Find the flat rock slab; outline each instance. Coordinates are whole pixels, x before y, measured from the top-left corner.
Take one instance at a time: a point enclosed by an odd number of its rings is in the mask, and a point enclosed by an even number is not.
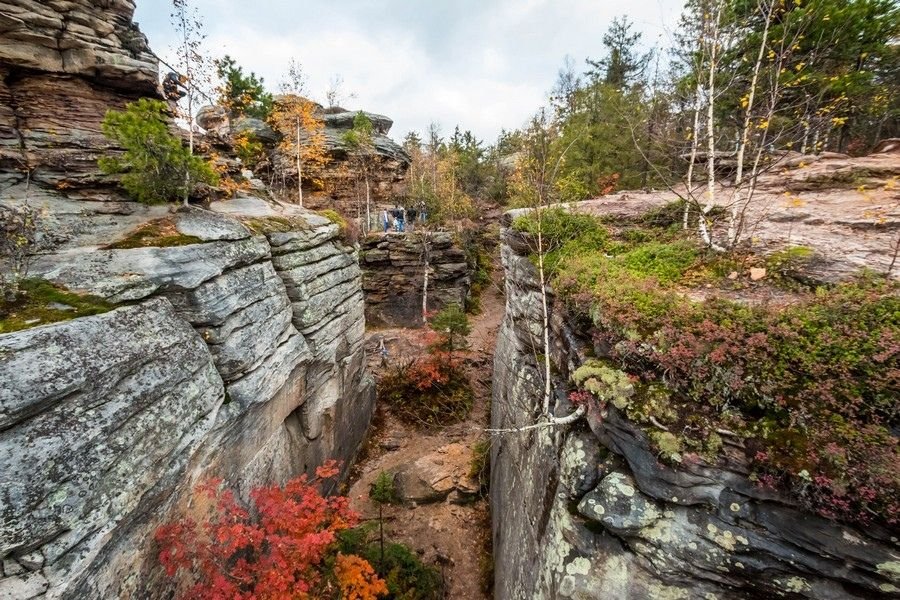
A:
[[[263,235],[233,242],[223,241],[164,248],[155,247],[115,250],[82,251],[40,256],[31,269],[34,274],[74,291],[96,295],[115,302],[141,300],[157,292],[191,290],[230,269],[255,263],[269,257],[269,246]]]

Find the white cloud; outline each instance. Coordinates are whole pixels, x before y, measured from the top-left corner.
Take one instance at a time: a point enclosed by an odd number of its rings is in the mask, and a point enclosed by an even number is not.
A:
[[[572,55],[580,65],[584,57],[602,55],[602,35],[613,18],[624,11],[618,3],[596,0],[433,0],[427,3],[410,0],[344,0],[337,2],[314,0],[300,4],[293,0],[197,0],[209,34],[207,46],[214,55],[230,54],[245,68],[263,76],[270,87],[276,88],[293,56],[304,65],[313,95],[322,98],[332,76],[339,73],[357,97],[346,105],[386,114],[395,120],[394,136],[399,138],[412,129],[423,131],[432,120],[441,123],[446,134],[457,124],[490,142],[502,128],[519,128],[543,102],[566,53]],[[651,46],[675,22],[682,0],[635,0],[628,5],[628,15],[645,34],[645,41]],[[137,18],[158,54],[166,57],[173,36],[168,21],[171,3],[165,0],[138,0]]]

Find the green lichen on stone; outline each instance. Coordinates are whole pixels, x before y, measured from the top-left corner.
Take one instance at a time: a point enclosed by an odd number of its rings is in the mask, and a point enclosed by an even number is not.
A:
[[[624,410],[628,407],[635,392],[635,388],[626,372],[614,369],[597,360],[588,360],[572,374],[572,379],[577,386],[591,393],[601,401],[610,402],[620,410]]]
[[[649,435],[654,445],[662,457],[673,462],[681,462],[682,458],[682,447],[678,438],[670,432],[666,431],[652,431]]]

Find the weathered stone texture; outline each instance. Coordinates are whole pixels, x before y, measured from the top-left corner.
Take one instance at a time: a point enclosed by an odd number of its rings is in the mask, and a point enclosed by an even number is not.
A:
[[[105,0],[101,2],[86,0],[0,0],[0,167],[3,171],[0,181],[8,183],[24,179],[27,172],[31,171],[31,180],[65,188],[91,189],[101,183],[96,161],[110,145],[101,132],[100,124],[108,109],[123,108],[127,102],[142,96],[158,96],[158,66],[144,36],[131,21],[135,6],[131,0]]]
[[[319,216],[262,202],[272,217],[287,211],[298,226],[297,232],[250,236],[227,202],[218,205],[226,214],[178,213],[172,216],[187,231],[212,241],[177,247],[106,250],[72,247],[40,256],[35,273],[73,289],[132,304],[104,314],[0,336],[0,460],[2,470],[0,553],[4,560],[0,597],[156,597],[169,589],[157,566],[151,541],[154,528],[185,509],[193,486],[210,477],[221,477],[245,494],[253,485],[281,481],[311,470],[329,458],[350,461],[365,433],[374,407],[374,385],[363,364],[364,311],[360,272],[353,250],[340,244],[337,228]],[[109,231],[121,231],[132,224],[135,212],[127,210],[101,216]]]
[[[562,599],[679,599],[794,598],[831,599],[893,597],[900,595],[900,566],[896,536],[875,526],[863,529],[829,521],[808,513],[773,492],[754,485],[738,452],[714,466],[700,463],[672,468],[659,462],[644,433],[611,407],[604,419],[589,412],[587,421],[568,428],[546,428],[496,437],[492,449],[492,496],[496,597],[501,600]],[[506,276],[507,315],[499,332],[494,369],[492,427],[509,428],[534,423],[540,412],[540,380],[534,357],[540,352],[541,315],[535,270],[527,257],[527,250],[507,229],[502,252]],[[558,311],[552,321],[552,354],[564,377],[584,359],[586,345]],[[555,409],[560,416],[572,410],[563,394],[558,394]]]
[[[470,273],[465,254],[454,242],[451,234],[444,232],[402,233],[372,234],[363,241],[360,260],[363,270],[364,291],[366,296],[366,321],[377,326],[422,327],[422,306],[426,268],[428,272],[428,312],[439,310],[450,304],[465,305],[471,283]]]

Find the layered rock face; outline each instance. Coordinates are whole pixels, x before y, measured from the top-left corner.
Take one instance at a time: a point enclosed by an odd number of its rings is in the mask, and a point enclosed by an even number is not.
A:
[[[743,452],[727,451],[725,460],[715,465],[686,464],[677,468],[661,465],[643,432],[612,407],[603,419],[594,414],[574,426],[540,429],[497,436],[493,442],[491,493],[493,518],[496,597],[501,600],[554,598],[607,599],[813,598],[818,599],[896,597],[900,594],[900,566],[896,535],[874,526],[864,530],[823,519],[803,511],[786,499],[751,483]],[[535,357],[543,353],[541,307],[537,275],[522,240],[507,229],[502,250],[506,279],[507,314],[499,332],[495,358],[492,427],[508,429],[534,424],[541,413],[541,376]],[[555,312],[552,327],[552,356],[562,382],[595,349],[569,326],[561,310]],[[555,400],[556,415],[563,416],[573,411],[561,389]]]
[[[357,253],[342,242],[337,225],[313,213],[250,196],[212,204],[208,209],[175,209],[129,202],[97,169],[96,160],[110,149],[99,127],[105,113],[138,97],[156,94],[157,65],[132,21],[132,0],[0,0],[0,207],[16,209],[27,203],[37,217],[39,247],[28,274],[119,305],[109,312],[0,334],[0,598],[171,598],[172,584],[159,570],[153,533],[160,524],[200,510],[192,500],[195,485],[219,477],[245,497],[253,485],[283,482],[334,458],[349,464],[367,428],[374,405],[374,383],[364,368],[364,307]],[[150,231],[166,232],[144,243],[115,244]]]
[[[441,309],[450,304],[465,305],[471,283],[469,268],[463,251],[454,244],[452,234],[445,232],[401,233],[391,233],[370,235],[362,241],[361,258],[366,305],[367,322],[377,326],[422,327],[423,296],[427,294],[427,308],[429,312]]]
[[[304,205],[314,209],[335,209],[348,218],[365,217],[365,182],[359,175],[359,168],[349,164],[350,158],[344,136],[351,129],[358,112],[336,108],[326,109],[316,104],[318,116],[324,124],[323,133],[326,153],[329,159],[322,172],[316,174],[317,186],[304,175]],[[263,143],[268,150],[271,161],[265,167],[277,166],[276,181],[288,195],[295,193],[297,172],[294,157],[284,154],[278,146],[280,135],[262,120],[242,116],[232,121],[224,108],[210,106],[199,111],[198,122],[215,140],[227,144],[239,133]],[[399,186],[404,179],[412,159],[403,148],[387,135],[394,122],[387,116],[363,111],[373,125],[372,147],[368,165],[369,173],[370,199],[372,203],[392,203],[400,194]]]
[[[186,509],[194,485],[216,476],[246,492],[251,485],[283,480],[310,471],[327,459],[351,460],[367,428],[374,402],[374,387],[363,363],[364,316],[359,266],[354,253],[337,239],[338,227],[322,217],[298,212],[291,215],[295,230],[254,236],[236,216],[250,214],[258,221],[274,216],[267,202],[246,199],[212,206],[232,216],[194,211],[173,216],[179,231],[200,238],[202,243],[176,247],[115,250],[76,248],[41,257],[34,272],[49,281],[126,304],[110,312],[0,336],[0,465],[0,509],[3,568],[0,597],[23,598],[152,597],[167,590],[156,565],[152,537],[155,527]]]
[[[96,160],[109,145],[100,131],[100,123],[108,108],[118,108],[140,96],[157,95],[158,67],[143,35],[131,21],[135,6],[133,0],[50,0],[43,2],[28,0],[1,0],[0,5],[0,172],[0,185],[5,187],[24,180],[30,171],[32,180],[61,188],[93,188],[99,184]]]

